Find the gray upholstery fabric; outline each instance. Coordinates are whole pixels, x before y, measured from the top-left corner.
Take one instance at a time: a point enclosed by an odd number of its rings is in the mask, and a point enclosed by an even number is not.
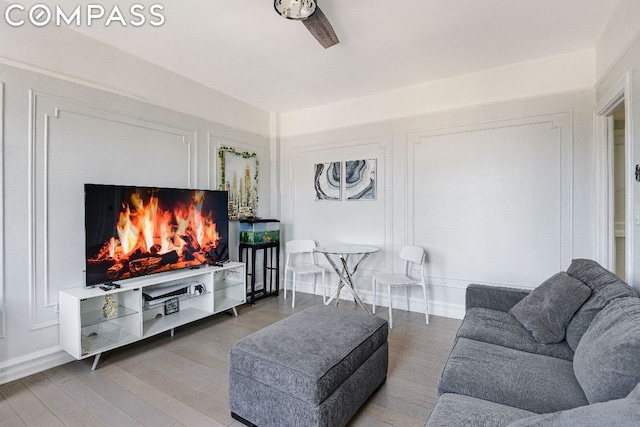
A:
[[[245,338],[230,348],[230,371],[242,374],[273,388],[315,405],[321,403],[375,352],[379,348],[387,341],[388,325],[386,320],[363,312],[322,305],[311,307],[280,321]]]
[[[574,358],[574,368],[575,374],[590,403],[601,402],[625,397],[640,381],[640,298],[631,297],[615,299],[608,304],[594,319],[578,345]]]
[[[471,397],[455,394],[447,393],[440,396],[434,408],[429,417],[425,427],[466,427],[470,425],[488,427],[501,427],[515,420],[531,416],[536,414],[531,412]]]
[[[605,307],[608,302],[617,298],[625,297],[638,296],[638,293],[632,288],[621,280],[611,272],[607,270],[594,261],[586,259],[575,259],[567,270],[567,274],[583,282],[592,289],[592,294],[574,315],[567,327],[566,332],[566,339],[571,348],[575,351],[580,340],[589,327],[594,317]]]
[[[529,294],[529,290],[504,287],[475,284],[469,284],[466,290],[466,299],[465,304],[467,310],[474,308],[484,308],[507,312],[517,303]]]
[[[637,292],[607,270],[590,260],[576,259],[566,273],[591,289],[591,294],[570,320],[566,330],[566,340],[552,344],[538,343],[508,311],[525,299],[527,291],[471,284],[467,290],[467,312],[438,384],[439,399],[425,427],[509,425],[513,427],[536,426],[558,427],[640,426],[640,318],[640,299]]]
[[[640,385],[639,383],[628,397],[589,405],[569,410],[548,414],[534,416],[516,421],[508,425],[508,427],[598,427],[606,426],[627,427],[636,427],[640,425]]]
[[[388,344],[385,342],[342,384],[325,400],[319,406],[299,399],[293,395],[277,390],[254,379],[237,372],[230,371],[229,380],[229,400],[230,410],[250,422],[261,427],[303,427],[307,426],[328,427],[336,427],[345,426],[348,422],[374,391],[378,389],[385,381],[388,363]]]
[[[587,299],[592,291],[588,286],[564,272],[560,272],[548,279],[536,288],[532,292],[513,307],[509,311],[533,336],[539,342],[545,344],[557,343],[565,339],[565,328],[574,314]]]
[[[506,312],[481,308],[473,308],[467,311],[464,321],[457,332],[457,336],[507,347],[518,350],[569,360],[573,360],[574,352],[565,341],[552,344],[542,344],[536,341],[530,333],[510,314]]]
[[[525,352],[465,338],[458,338],[450,354],[442,373],[438,386],[439,393],[456,393],[478,398],[538,413],[554,412],[587,404],[588,402],[574,375],[572,362],[556,358]]]

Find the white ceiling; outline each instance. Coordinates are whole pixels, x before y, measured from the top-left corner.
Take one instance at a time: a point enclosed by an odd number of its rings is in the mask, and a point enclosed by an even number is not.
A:
[[[372,94],[500,66],[594,48],[619,0],[318,0],[318,4],[332,24],[341,43],[326,50],[322,48],[301,23],[284,19],[274,12],[272,0],[224,1],[220,0],[136,1],[146,5],[157,3],[164,5],[165,24],[159,27],[122,27],[118,24],[85,26],[78,29],[87,35],[231,96],[268,111],[286,112]],[[76,6],[78,0],[57,0],[54,4]],[[102,3],[109,10],[108,1]]]

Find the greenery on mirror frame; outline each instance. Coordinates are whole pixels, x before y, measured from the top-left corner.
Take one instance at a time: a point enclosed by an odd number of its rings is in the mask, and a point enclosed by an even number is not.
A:
[[[240,156],[245,159],[254,158],[256,163],[256,168],[254,178],[256,185],[258,185],[258,177],[259,161],[256,153],[247,151],[239,151],[232,147],[225,146],[221,146],[218,151],[218,156],[220,160],[221,181],[219,188],[222,190],[224,189],[224,185],[226,181],[225,176],[225,167],[224,156],[225,152],[229,152],[236,155]]]

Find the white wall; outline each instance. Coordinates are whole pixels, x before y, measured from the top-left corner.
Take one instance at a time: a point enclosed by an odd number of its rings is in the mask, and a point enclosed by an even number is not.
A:
[[[260,159],[260,198],[268,202],[272,169],[268,130],[263,135],[234,128],[109,92],[51,77],[49,72],[40,73],[0,64],[0,122],[3,128],[3,230],[2,249],[4,265],[0,294],[0,383],[64,362],[69,358],[58,347],[58,290],[84,285],[84,210],[83,183],[97,183],[215,189],[218,185],[218,146],[224,145],[257,152]],[[244,119],[247,129],[264,129],[263,120],[269,121],[268,114],[256,109]],[[271,216],[271,205],[262,203],[258,214]],[[175,108],[179,110],[186,99],[176,99]],[[187,87],[185,97],[199,100]],[[178,78],[174,83],[179,86],[184,83]],[[146,94],[141,90],[138,99]]]
[[[607,98],[616,87],[625,86],[626,138],[630,142],[632,154],[629,163],[629,170],[626,178],[627,186],[630,197],[626,200],[632,210],[640,209],[640,184],[634,180],[633,166],[640,164],[640,133],[637,129],[640,122],[640,109],[637,104],[640,100],[640,3],[633,0],[621,0],[596,48],[596,59],[598,75],[596,90],[598,103],[606,102]],[[636,254],[640,253],[640,223],[633,221],[630,232],[634,235],[630,238],[627,231],[627,238],[631,240],[631,250]],[[640,289],[640,260],[639,256],[633,256],[633,268],[632,277],[627,277],[627,282]],[[603,150],[598,145],[600,154]],[[606,162],[606,153],[603,157]]]
[[[216,187],[215,147],[222,144],[259,152],[261,171],[261,215],[282,218],[283,238],[310,237],[321,243],[353,242],[377,245],[383,250],[368,260],[356,281],[366,301],[371,301],[370,276],[373,271],[400,271],[397,255],[401,246],[412,243],[424,246],[428,253],[432,312],[455,317],[462,316],[465,286],[473,282],[532,287],[567,265],[572,257],[592,257],[594,252],[593,165],[592,120],[597,59],[599,73],[598,97],[630,68],[638,77],[638,42],[610,57],[600,51],[635,32],[608,30],[596,49],[505,67],[304,111],[270,114],[68,30],[24,27],[18,30],[0,26],[0,132],[2,156],[3,243],[0,247],[4,273],[0,282],[0,383],[66,361],[57,344],[56,290],[81,285],[82,232],[61,243],[61,232],[81,209],[78,189],[84,181],[158,185]],[[378,162],[378,193],[375,201],[314,202],[311,171],[315,162],[376,158]],[[627,25],[634,25],[623,9],[613,14]],[[411,298],[410,310],[423,310],[418,298]],[[622,0],[621,5],[635,11],[634,0]],[[402,297],[393,306],[407,308]]]
[[[383,250],[369,258],[359,271],[357,286],[365,301],[372,302],[370,275],[376,271],[402,271],[396,255],[404,244],[418,244],[427,250],[432,313],[457,317],[463,316],[464,291],[468,283],[476,282],[532,288],[559,270],[565,270],[573,257],[591,257],[593,252],[591,183],[593,178],[592,116],[595,97],[593,90],[580,90],[575,92],[513,100],[372,123],[282,137],[281,157],[282,211],[285,238],[312,238],[321,244],[342,243],[359,243],[379,246]],[[376,201],[314,201],[313,172],[314,163],[377,158],[378,186]],[[412,310],[424,310],[416,293],[408,307]],[[404,298],[399,295],[394,306],[407,308]],[[386,297],[381,294],[381,305],[387,305]],[[289,119],[285,114],[283,128]],[[335,287],[336,277],[329,281]]]

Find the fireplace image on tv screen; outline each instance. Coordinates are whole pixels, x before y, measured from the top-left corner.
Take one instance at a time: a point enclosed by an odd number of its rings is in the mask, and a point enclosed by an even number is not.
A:
[[[142,187],[85,184],[85,220],[86,282],[88,286],[178,269],[194,267],[228,260],[228,200],[226,191],[219,191]]]

